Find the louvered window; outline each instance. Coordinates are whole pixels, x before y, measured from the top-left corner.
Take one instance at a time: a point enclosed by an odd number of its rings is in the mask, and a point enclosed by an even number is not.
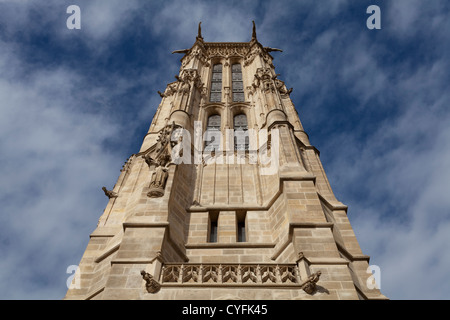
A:
[[[233,102],[242,102],[245,100],[244,97],[244,91],[242,77],[242,72],[241,65],[239,64],[233,64],[232,67],[232,96]]]
[[[216,64],[213,66],[212,75],[211,86],[210,101],[213,102],[221,102],[222,90],[222,64]]]
[[[248,150],[249,146],[248,126],[246,114],[240,114],[235,116],[234,117],[234,144],[235,150]]]
[[[221,126],[221,116],[219,115],[212,115],[208,118],[207,125],[207,126],[205,134],[205,151],[207,151],[218,150],[220,145],[221,131],[220,132]]]

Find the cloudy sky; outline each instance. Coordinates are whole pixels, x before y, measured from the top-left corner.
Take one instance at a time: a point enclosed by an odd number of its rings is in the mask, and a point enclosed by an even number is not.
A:
[[[321,151],[321,159],[337,198],[349,207],[348,215],[364,253],[371,256],[370,263],[381,268],[381,292],[391,299],[450,299],[450,110],[450,3],[446,0],[395,0],[217,1],[19,0],[0,0],[0,299],[62,299],[66,293],[67,267],[78,264],[107,201],[100,187],[113,188],[125,159],[138,151],[160,99],[159,94],[178,72],[180,55],[171,55],[172,50],[189,48],[194,42],[200,20],[205,41],[250,41],[252,19],[257,23],[258,40],[264,45],[283,49],[283,53],[274,52],[276,71],[293,91],[291,96],[312,144]],[[368,30],[366,8],[373,3],[381,8],[381,30]],[[81,8],[81,30],[68,30],[66,7],[74,4]]]

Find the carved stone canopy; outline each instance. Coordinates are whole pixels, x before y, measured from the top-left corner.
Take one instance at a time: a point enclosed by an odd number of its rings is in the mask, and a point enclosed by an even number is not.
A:
[[[171,155],[172,149],[179,141],[172,141],[172,135],[175,129],[181,128],[173,122],[172,124],[168,124],[161,130],[157,139],[156,144],[152,151],[144,155],[143,156],[146,162],[149,166],[153,166],[151,165],[166,167],[171,161]]]
[[[176,125],[174,122],[166,126],[160,131],[158,138],[154,147],[151,151],[143,156],[147,164],[153,171],[151,174],[151,179],[147,196],[154,198],[163,196],[167,179],[169,175],[168,170],[168,166],[172,161],[172,150],[179,141],[174,135],[175,130],[182,127]]]

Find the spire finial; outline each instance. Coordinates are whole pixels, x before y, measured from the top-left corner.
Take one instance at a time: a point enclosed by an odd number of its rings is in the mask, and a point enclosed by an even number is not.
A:
[[[203,40],[203,38],[201,32],[201,22],[199,22],[198,29],[197,41],[199,39]]]
[[[252,40],[255,39],[255,41],[257,37],[256,34],[256,27],[254,19],[252,22],[253,26],[252,36]]]

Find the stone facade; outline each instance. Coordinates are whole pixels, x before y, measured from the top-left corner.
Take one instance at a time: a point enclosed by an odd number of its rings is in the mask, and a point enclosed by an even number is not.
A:
[[[281,50],[262,46],[258,41],[254,27],[251,41],[244,43],[212,43],[204,41],[199,27],[199,33],[191,49],[174,51],[183,54],[179,73],[160,95],[162,99],[140,150],[127,160],[113,190],[104,190],[109,200],[81,260],[75,286],[67,291],[66,299],[304,299],[387,299],[376,289],[369,289],[366,283],[371,274],[367,272],[369,257],[362,253],[346,214],[348,208],[335,198],[321,163],[318,150],[311,145],[289,95],[291,91],[275,72],[271,52]],[[234,148],[233,132],[238,126],[247,132],[264,132],[270,137],[256,148],[256,161],[251,161],[253,147]],[[216,149],[206,157],[207,143],[212,141],[195,134],[211,130],[222,139],[222,149]],[[258,156],[264,152],[276,156],[275,170],[263,171],[272,168],[274,157],[269,164]]]

